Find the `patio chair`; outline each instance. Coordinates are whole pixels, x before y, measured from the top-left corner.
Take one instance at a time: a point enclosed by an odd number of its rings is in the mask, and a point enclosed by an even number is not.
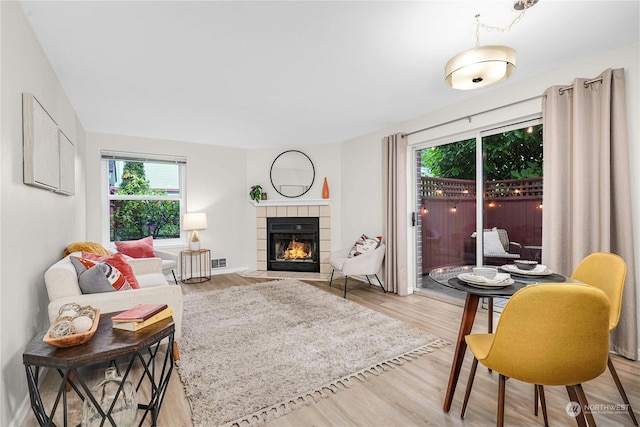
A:
[[[521,259],[522,244],[510,240],[506,229],[505,229],[495,227],[491,229],[484,229],[484,258],[497,259],[499,263],[506,262],[503,260],[516,259]],[[474,254],[475,254],[475,240],[476,234],[474,231],[471,236],[468,244],[472,247],[464,250]],[[492,264],[489,260],[487,263]]]

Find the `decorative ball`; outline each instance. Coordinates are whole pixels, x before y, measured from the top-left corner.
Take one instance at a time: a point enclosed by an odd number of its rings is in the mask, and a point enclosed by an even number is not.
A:
[[[62,305],[59,310],[58,315],[61,317],[65,316],[64,312],[70,311],[74,312],[73,316],[71,317],[75,317],[76,313],[82,308],[79,304],[75,303],[69,303]]]
[[[74,334],[74,328],[72,322],[68,320],[60,320],[52,325],[49,331],[49,336],[53,338],[57,338]]]
[[[67,310],[61,313],[60,312],[59,318],[74,318],[78,315],[77,311],[71,310]]]
[[[90,330],[93,324],[93,320],[90,317],[86,316],[79,316],[72,320],[72,324],[75,330],[75,333],[82,333],[86,332]]]
[[[90,306],[83,306],[78,312],[78,317],[83,316],[89,317],[93,320],[95,317],[95,310]]]

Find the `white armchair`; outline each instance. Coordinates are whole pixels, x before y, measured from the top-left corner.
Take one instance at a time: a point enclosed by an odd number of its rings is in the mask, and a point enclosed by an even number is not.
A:
[[[360,275],[364,275],[370,285],[372,284],[369,276],[373,275],[377,279],[380,286],[386,294],[387,292],[377,274],[380,271],[385,254],[385,245],[381,243],[375,250],[363,253],[357,256],[348,257],[351,248],[331,253],[330,256],[330,263],[333,269],[332,271],[329,285],[332,286],[333,277],[336,270],[340,271],[345,276],[344,289],[344,298],[346,298],[347,290],[347,280],[349,276]]]
[[[154,248],[154,253],[155,251],[156,256],[162,259],[162,270],[164,275],[168,275],[170,272],[173,276],[173,279],[176,285],[179,285],[176,277],[175,270],[177,266],[177,255],[174,254],[167,251],[160,250]]]
[[[158,249],[154,247],[153,252],[155,253],[155,257],[160,258],[162,263],[162,272],[166,277],[170,272],[173,276],[173,279],[176,285],[178,285],[177,276],[176,278],[175,270],[177,267],[177,260],[178,256],[170,252]],[[110,253],[114,253],[119,252],[117,248],[112,248],[108,250]],[[133,258],[123,252],[124,257],[128,259],[132,259]],[[135,258],[138,259],[145,259],[143,258]]]

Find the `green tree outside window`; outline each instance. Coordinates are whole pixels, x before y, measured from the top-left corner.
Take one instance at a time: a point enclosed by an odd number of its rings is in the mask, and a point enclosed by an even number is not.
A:
[[[124,162],[120,188],[114,193],[118,195],[154,196],[158,197],[151,200],[111,200],[111,241],[135,240],[150,236],[155,239],[172,238],[180,238],[180,202],[176,200],[161,200],[168,195],[166,189],[153,189],[145,175],[144,162]]]
[[[532,127],[532,132],[521,129],[483,137],[485,180],[492,181],[515,179],[537,178],[543,176],[543,160],[542,125]],[[475,158],[476,142],[475,138],[454,143],[422,150],[422,163],[427,175],[433,177],[475,180]]]

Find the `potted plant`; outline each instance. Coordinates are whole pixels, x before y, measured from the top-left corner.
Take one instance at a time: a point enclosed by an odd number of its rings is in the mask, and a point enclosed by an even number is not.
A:
[[[255,185],[251,187],[249,194],[251,199],[258,203],[260,202],[262,195],[262,187],[259,185]]]

